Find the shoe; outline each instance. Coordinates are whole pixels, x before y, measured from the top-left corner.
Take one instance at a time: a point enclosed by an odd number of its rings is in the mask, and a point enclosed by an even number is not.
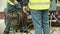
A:
[[[8,34],[10,33],[6,31],[5,30],[3,34]]]

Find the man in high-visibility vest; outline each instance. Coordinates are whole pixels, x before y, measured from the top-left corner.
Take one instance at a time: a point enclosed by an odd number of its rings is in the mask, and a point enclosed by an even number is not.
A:
[[[28,9],[29,7],[32,17],[32,19],[35,31],[35,34],[42,34],[42,30],[44,34],[50,34],[50,33],[49,20],[49,16],[48,15],[49,11],[48,11],[50,7],[50,0],[29,0],[29,2],[26,0],[28,2],[24,4],[23,11],[26,12],[27,6],[26,4],[28,4]]]
[[[7,15],[8,10],[13,9],[22,9],[22,4],[23,6],[22,0],[7,0],[7,8],[5,12],[5,15]],[[7,22],[8,22],[6,18],[5,20],[6,26],[5,32],[4,30],[4,34],[9,34],[10,27]],[[20,31],[23,32],[24,29],[22,29],[23,27],[24,26],[20,27]]]

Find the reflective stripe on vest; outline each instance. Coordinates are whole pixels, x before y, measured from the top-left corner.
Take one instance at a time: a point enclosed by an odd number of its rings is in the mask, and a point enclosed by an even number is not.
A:
[[[32,5],[42,5],[51,4],[49,2],[28,2]]]
[[[8,3],[12,5],[14,5],[14,3],[13,3],[9,0],[7,0],[7,4]]]
[[[47,1],[43,0],[30,0],[28,5],[30,9],[39,10],[49,9],[50,7],[50,0],[45,0]]]

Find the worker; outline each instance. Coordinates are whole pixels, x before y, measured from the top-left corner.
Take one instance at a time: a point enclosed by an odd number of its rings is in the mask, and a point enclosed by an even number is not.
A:
[[[32,19],[35,31],[35,34],[42,34],[42,30],[44,34],[50,34],[50,33],[49,20],[49,16],[48,15],[49,11],[48,11],[50,7],[50,0],[29,0],[29,3],[28,0],[25,0],[24,7],[23,6],[23,10],[26,14],[26,10],[28,7],[30,11],[32,16]]]
[[[8,10],[13,9],[22,9],[22,3],[23,5],[22,0],[7,0],[7,10],[5,12],[6,17],[5,15],[6,18],[7,15]],[[10,29],[10,25],[9,27],[7,19],[5,18],[6,28],[4,32],[4,34],[9,34]],[[24,29],[21,28],[24,26],[20,27],[20,32],[23,32]]]

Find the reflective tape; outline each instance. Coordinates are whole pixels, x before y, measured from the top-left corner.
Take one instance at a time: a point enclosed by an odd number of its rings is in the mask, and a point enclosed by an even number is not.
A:
[[[50,2],[29,2],[29,4],[34,5],[43,5],[50,4]]]

